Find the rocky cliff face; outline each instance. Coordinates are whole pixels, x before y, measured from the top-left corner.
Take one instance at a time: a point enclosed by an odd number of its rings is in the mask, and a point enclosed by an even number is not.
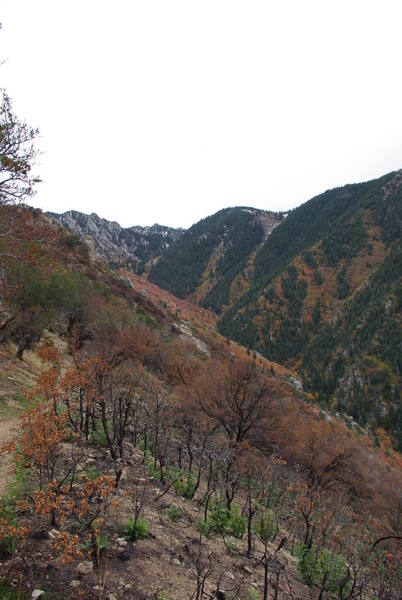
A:
[[[106,220],[93,213],[89,215],[76,211],[69,211],[61,214],[49,213],[52,218],[67,229],[81,237],[86,238],[93,247],[98,256],[113,266],[121,266],[129,268],[137,273],[143,273],[160,255],[164,251],[177,241],[183,233],[184,229],[176,229],[156,224],[148,227],[135,226],[127,228],[121,227],[118,223]]]

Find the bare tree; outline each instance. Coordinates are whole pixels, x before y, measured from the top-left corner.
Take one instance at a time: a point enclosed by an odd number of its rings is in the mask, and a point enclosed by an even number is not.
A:
[[[196,546],[191,552],[190,558],[192,565],[190,569],[191,574],[196,578],[196,586],[191,598],[193,600],[200,600],[204,597],[205,585],[208,579],[211,575],[213,573],[215,561],[215,556],[212,552],[208,552],[206,547],[202,541],[202,533],[200,532]]]
[[[21,201],[34,193],[34,185],[39,182],[38,178],[32,175],[32,169],[38,153],[33,144],[34,139],[38,136],[38,130],[30,127],[24,122],[19,120],[13,112],[11,99],[3,88],[0,92],[1,96],[0,115],[0,206]]]

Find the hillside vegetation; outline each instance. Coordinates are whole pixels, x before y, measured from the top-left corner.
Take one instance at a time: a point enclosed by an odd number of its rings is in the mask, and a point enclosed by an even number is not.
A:
[[[249,351],[298,372],[305,388],[322,407],[352,417],[352,427],[357,424],[370,429],[373,435],[385,430],[396,448],[402,448],[400,396],[400,285],[401,173],[389,174],[377,180],[330,190],[290,212],[287,216],[243,207],[225,209],[195,224],[187,231],[148,228],[146,232],[134,227],[123,231],[117,224],[71,211],[57,217],[58,221],[90,240],[98,255],[114,267],[124,266],[134,273],[143,273],[153,283],[178,297],[213,311],[219,318],[218,329],[222,335],[247,347]]]
[[[281,215],[243,207],[238,207],[223,210],[195,224],[181,236],[180,240],[164,252],[148,274],[150,280],[181,298],[188,298],[220,314],[223,308],[231,305],[231,286],[233,281],[245,267],[250,256],[281,221]]]
[[[1,503],[0,530],[4,594],[19,586],[21,599],[34,588],[44,590],[48,598],[152,598],[267,598],[270,591],[280,598],[314,598],[321,594],[352,598],[370,593],[380,598],[397,598],[398,590],[393,539],[397,530],[398,499],[394,486],[399,481],[400,461],[381,438],[377,447],[370,438],[352,431],[339,419],[332,418],[298,396],[273,366],[238,351],[213,330],[213,321],[201,309],[188,310],[155,288],[139,287],[140,280],[115,272],[93,259],[86,244],[67,232],[53,228],[41,214],[24,209],[12,215],[42,234],[23,262],[9,260],[3,248],[2,263],[8,270],[7,308],[2,320],[3,361],[7,361],[9,374],[24,363],[25,353],[34,351],[42,366],[33,382],[30,366],[13,402],[20,406],[21,433],[8,448],[15,460],[16,476]],[[369,548],[383,536],[391,539]],[[11,401],[10,388],[5,388],[6,402]]]
[[[37,153],[32,142],[39,133],[16,118],[7,94],[0,90],[0,490],[0,597],[5,600],[93,600],[212,600],[395,600],[401,598],[401,537],[400,522],[401,458],[381,427],[371,436],[364,428],[329,410],[339,389],[348,391],[338,398],[363,420],[388,416],[393,435],[399,371],[400,247],[400,174],[392,174],[379,181],[330,192],[299,209],[302,228],[292,214],[279,226],[282,217],[248,208],[226,209],[182,233],[157,227],[126,231],[93,215],[67,213],[69,225],[87,240],[61,226],[56,218],[24,206],[39,180],[31,174]],[[220,312],[237,303],[231,319],[225,313],[220,328],[228,328],[226,339],[216,329],[216,314],[188,302],[190,298]],[[132,272],[152,267],[151,272],[183,297],[177,297]],[[307,394],[293,371],[255,352],[258,348],[303,371]],[[365,398],[379,391],[382,395],[378,417]],[[229,336],[245,337],[249,349],[229,340]]]
[[[322,405],[351,415],[363,426],[370,424],[372,429],[385,428],[396,446],[401,448],[400,382],[401,314],[401,271],[402,175],[398,171],[371,182],[347,186],[324,193],[291,212],[284,222],[272,233],[255,257],[253,284],[240,300],[223,315],[218,325],[219,332],[261,353],[268,358],[292,366],[301,372],[305,387],[313,393]]]

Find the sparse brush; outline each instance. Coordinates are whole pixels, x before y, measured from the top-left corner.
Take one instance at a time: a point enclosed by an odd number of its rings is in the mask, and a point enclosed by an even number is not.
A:
[[[96,430],[91,431],[90,435],[90,439],[93,444],[102,446],[103,447],[107,447],[108,445],[106,434],[103,425],[99,419],[96,423]]]
[[[128,540],[133,541],[138,541],[144,539],[148,536],[149,531],[149,527],[147,522],[144,518],[139,517],[135,522],[134,519],[129,519],[124,528],[125,534]]]
[[[93,480],[101,476],[102,475],[94,465],[93,465],[86,467],[85,473],[88,479],[89,480]]]
[[[196,488],[196,483],[192,474],[190,473],[185,473],[180,470],[181,469],[177,469],[171,474],[173,479],[174,477],[173,486],[176,493],[181,496],[191,500],[194,496]]]
[[[181,511],[179,508],[172,506],[171,506],[168,511],[168,515],[171,520],[176,523],[179,521],[182,515]]]
[[[255,589],[253,588],[249,588],[247,595],[245,598],[245,600],[259,600],[259,596]]]

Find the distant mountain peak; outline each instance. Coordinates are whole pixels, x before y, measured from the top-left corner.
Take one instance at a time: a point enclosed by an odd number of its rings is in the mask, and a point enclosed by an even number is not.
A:
[[[99,216],[95,213],[87,214],[74,210],[70,210],[61,214],[55,213],[48,213],[52,219],[72,232],[84,238],[88,237],[92,240],[95,251],[99,257],[113,266],[119,266],[128,268],[137,273],[143,273],[161,253],[165,249],[179,239],[184,230],[156,224],[149,226],[133,226],[125,228],[115,221],[110,221]]]

